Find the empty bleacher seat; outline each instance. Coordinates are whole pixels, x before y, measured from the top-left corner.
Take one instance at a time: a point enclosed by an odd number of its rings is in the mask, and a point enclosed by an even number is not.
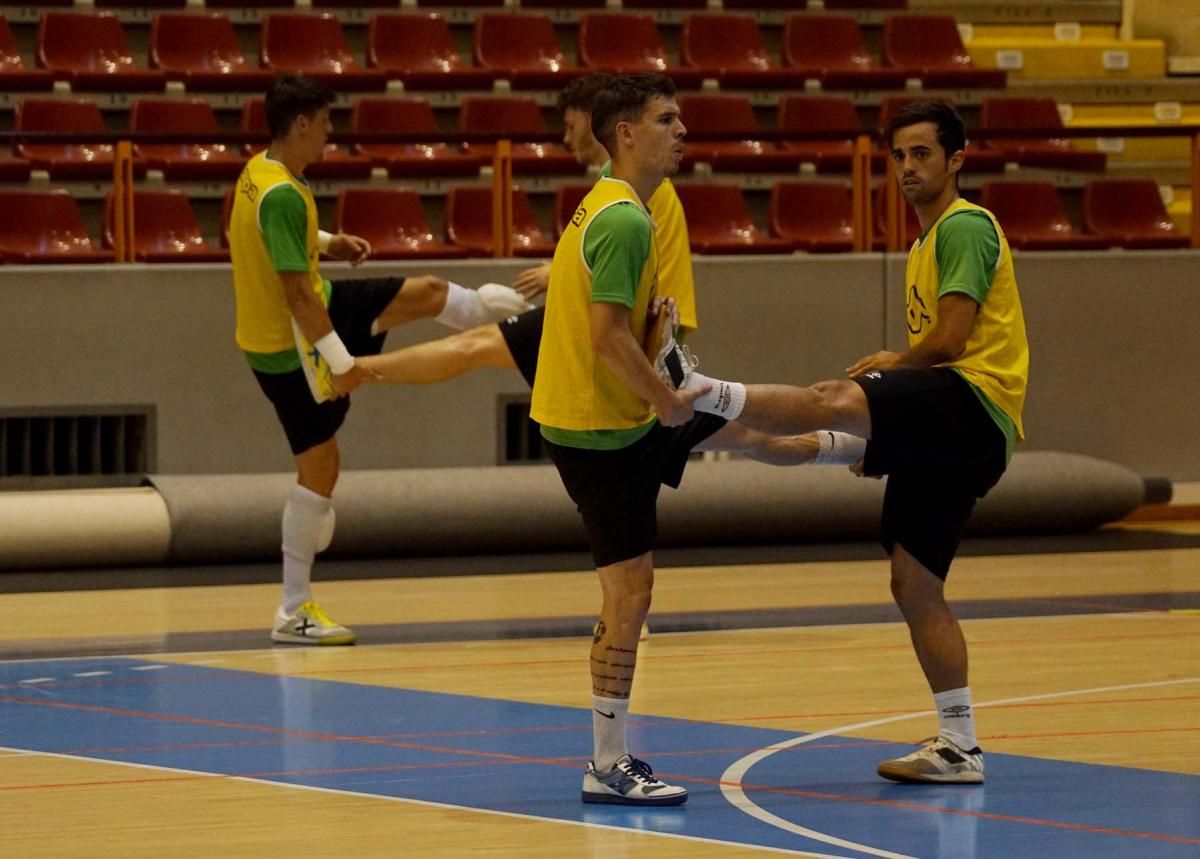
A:
[[[1088,182],[1083,189],[1082,214],[1085,231],[1105,238],[1127,249],[1182,248],[1189,246],[1189,238],[1181,233],[1170,218],[1154,181],[1138,179],[1096,179]]]
[[[657,27],[652,16],[638,13],[584,13],[580,18],[578,34],[578,56],[580,65],[586,68],[624,74],[646,72],[655,72],[669,75],[678,87],[696,87],[703,81],[703,71],[670,65]]]
[[[531,97],[467,96],[461,103],[457,124],[458,131],[505,133],[548,133],[548,129],[537,102]],[[514,173],[529,175],[538,174],[577,173],[583,170],[571,154],[558,145],[547,143],[514,143],[512,147]],[[493,159],[495,146],[489,143],[471,143],[466,146],[466,151],[489,162]]]
[[[794,249],[814,253],[847,252],[853,249],[853,217],[851,188],[841,183],[809,181],[777,182],[772,186],[769,207],[770,235],[790,241]]]
[[[745,134],[748,139],[732,141],[709,141],[685,144],[684,163],[689,165],[699,161],[709,162],[717,170],[751,171],[793,171],[803,159],[792,151],[779,148],[775,144],[753,139],[759,128],[751,103],[747,97],[736,95],[682,95],[678,97],[682,121],[690,134],[711,133]]]
[[[66,190],[59,189],[47,192],[25,191],[0,191],[0,259],[5,263],[38,264],[83,263],[99,263],[112,261],[114,253],[98,249],[88,236],[77,204]]]
[[[554,33],[553,24],[547,15],[536,13],[487,13],[477,16],[473,37],[473,56],[476,65],[509,80],[515,88],[541,88],[561,86],[582,73],[566,57]]]
[[[1007,158],[1002,152],[992,148],[988,143],[976,144],[970,140],[970,129],[967,129],[968,139],[962,173],[974,173],[1003,172]],[[885,131],[894,116],[904,107],[916,101],[921,100],[921,96],[884,96],[880,104],[879,129]],[[887,146],[889,141],[884,140],[883,144]]]
[[[246,7],[263,8],[291,8],[295,5],[294,0],[205,0],[204,5],[208,8],[242,8]]]
[[[883,57],[887,65],[918,69],[925,88],[1000,88],[1005,86],[1006,74],[1002,70],[976,68],[965,49],[954,18],[949,15],[922,15],[894,14],[885,19],[883,38]]]
[[[461,258],[470,255],[468,250],[438,241],[432,233],[418,194],[408,189],[391,188],[387,189],[344,189],[339,192],[334,223],[335,231],[360,236],[372,245],[372,258],[386,260],[406,259]]]
[[[458,187],[449,189],[446,200],[445,215],[445,234],[448,241],[467,250],[476,256],[493,256],[492,188]],[[522,257],[548,257],[553,255],[555,244],[538,225],[528,195],[523,190],[514,188],[512,201],[513,215],[513,254]]]
[[[633,9],[702,9],[707,8],[707,0],[622,0],[622,8]]]
[[[1068,139],[1042,138],[1019,139],[999,138],[989,142],[989,146],[1022,165],[1081,170],[1104,170],[1106,163],[1105,153],[1077,150]],[[1062,128],[1063,124],[1054,98],[986,98],[982,100],[981,127],[985,129],[1055,128]]]
[[[0,14],[0,89],[7,92],[18,91],[47,91],[53,88],[54,75],[43,69],[33,69],[26,67],[14,35],[5,16]]]
[[[244,53],[230,19],[222,13],[190,14],[172,12],[155,14],[151,26],[149,48],[150,66],[162,71],[168,79],[182,81],[189,90],[265,91],[275,77],[274,73],[251,65]]]
[[[880,183],[872,190],[872,209],[873,237],[872,248],[879,251],[886,250],[887,220],[885,187]],[[904,244],[909,246],[921,236],[922,230],[918,217],[913,207],[906,203],[903,207],[904,213]]]
[[[223,201],[221,218],[220,239],[220,244],[222,248],[229,249],[229,231],[233,205],[237,189],[234,187],[226,190],[223,196]]]
[[[788,253],[792,251],[792,242],[784,239],[772,238],[764,234],[755,226],[740,188],[734,184],[714,183],[680,183],[675,186],[686,217],[691,248],[694,252],[708,254],[743,254]]]
[[[326,147],[322,160],[308,166],[305,171],[305,177],[313,179],[365,179],[371,176],[371,159],[362,155],[347,153],[335,144],[329,143]],[[268,134],[264,100],[258,98],[245,100],[242,107],[240,123],[240,131],[250,134]],[[265,144],[246,144],[243,149],[247,155],[252,155],[265,148]]]
[[[37,55],[38,65],[68,79],[74,90],[119,91],[134,92],[161,91],[165,86],[165,78],[160,71],[140,68],[134,60],[124,30],[114,13],[82,14],[63,12],[42,12],[39,21],[37,40]]]
[[[980,204],[995,214],[1012,248],[1023,250],[1102,249],[1108,247],[1109,243],[1104,237],[1080,234],[1067,218],[1059,195],[1053,183],[1040,181],[1024,181],[1004,182],[991,181],[983,183]]]
[[[785,19],[782,48],[783,64],[787,67],[803,71],[806,75],[820,80],[824,89],[889,89],[904,88],[909,77],[918,77],[917,70],[878,66],[868,53],[857,21],[849,15],[792,14]]]
[[[111,144],[97,143],[19,143],[14,146],[15,155],[29,160],[34,169],[47,170],[51,178],[59,180],[103,179],[111,180],[113,173],[113,148]],[[107,129],[98,106],[92,101],[81,99],[28,98],[18,103],[15,114],[14,127],[17,131],[89,133],[106,133]],[[145,163],[135,158],[135,175],[145,175]]]
[[[555,9],[559,8],[588,9],[604,9],[608,0],[521,0],[520,9]]]
[[[383,90],[388,78],[381,70],[364,68],[351,52],[338,19],[330,14],[306,14],[272,13],[263,16],[260,41],[260,60],[263,67],[278,72],[298,72],[341,90]]]
[[[751,15],[715,13],[691,13],[684,17],[681,34],[681,57],[684,65],[717,74],[722,86],[803,88],[806,75],[801,70],[781,68],[768,54],[755,18]]]
[[[135,188],[133,206],[134,236],[133,240],[134,258],[137,262],[158,263],[199,262],[224,262],[229,260],[228,252],[209,246],[202,236],[187,196],[178,189],[148,190]],[[106,249],[114,246],[114,205],[113,194],[110,190],[105,201],[103,245]]]
[[[558,187],[555,194],[553,232],[555,240],[559,239],[572,218],[579,205],[593,186],[589,184],[565,184]]]
[[[429,89],[491,89],[496,76],[494,72],[468,66],[456,50],[449,25],[441,15],[433,13],[420,14],[376,14],[371,17],[368,27],[367,53],[368,66],[381,69],[391,78],[402,81],[406,88]]]
[[[373,164],[387,168],[391,177],[434,176],[474,176],[485,163],[484,157],[464,152],[461,146],[452,147],[444,143],[363,143],[354,144],[353,151],[371,159]],[[402,132],[409,133],[432,132],[440,133],[432,107],[426,99],[414,97],[376,98],[363,97],[353,104],[350,130],[357,132]]]
[[[777,120],[779,129],[799,133],[809,131],[828,131],[860,128],[860,120],[852,102],[847,96],[809,96],[789,95],[780,99]],[[841,140],[785,141],[782,147],[805,162],[811,162],[820,170],[826,172],[845,172],[851,168],[854,143],[853,139]],[[873,170],[882,167],[882,152],[873,162]]]
[[[135,153],[145,160],[150,168],[162,170],[167,180],[231,180],[238,176],[245,161],[245,156],[232,152],[226,145],[209,142],[154,144],[139,143],[135,145]],[[201,99],[177,100],[154,100],[138,99],[132,103],[129,118],[130,130],[137,132],[187,133],[212,133],[221,131],[214,112],[208,101]]]

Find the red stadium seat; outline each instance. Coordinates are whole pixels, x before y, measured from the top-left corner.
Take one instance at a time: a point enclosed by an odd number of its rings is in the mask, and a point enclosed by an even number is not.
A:
[[[238,176],[246,159],[243,155],[233,153],[226,145],[210,143],[145,144],[135,144],[135,153],[146,161],[150,168],[162,170],[167,180],[231,180]],[[189,133],[211,133],[220,131],[215,114],[208,101],[202,99],[176,100],[139,100],[132,102],[129,118],[130,130],[137,132]]]
[[[113,13],[79,14],[64,12],[41,12],[37,40],[37,65],[69,79],[74,90],[132,92],[161,91],[165,86],[165,78],[160,71],[143,69],[136,64],[121,24]]]
[[[697,87],[703,80],[703,71],[670,66],[659,32],[653,18],[647,14],[625,13],[584,13],[580,18],[578,34],[578,55],[580,65],[586,68],[624,74],[644,72],[655,72],[669,75],[678,87]]]
[[[1011,248],[1025,250],[1106,249],[1111,242],[1098,236],[1084,235],[1075,230],[1067,218],[1059,195],[1053,183],[1036,181],[1004,182],[991,181],[983,183],[980,204],[996,214]]]
[[[984,144],[977,144],[969,141],[970,129],[968,129],[968,141],[962,173],[1002,172],[1008,159],[1000,152]],[[887,96],[881,99],[880,108],[879,127],[882,132],[887,128],[892,118],[905,106],[919,100],[920,96]]]
[[[483,8],[502,7],[506,5],[506,0],[418,0],[417,5],[422,6],[456,8],[460,7]]]
[[[860,128],[860,121],[856,110],[850,99],[844,96],[809,96],[789,95],[780,99],[778,113],[778,129],[799,133],[810,131],[828,131]],[[851,169],[854,141],[849,138],[842,140],[789,141],[782,144],[783,149],[799,157],[801,161],[814,163],[818,170],[825,172],[845,172]],[[883,155],[878,152],[878,160],[873,158],[872,169],[882,168]]]
[[[553,232],[555,240],[559,239],[583,199],[594,186],[587,184],[568,184],[559,186],[555,195]]]
[[[450,189],[446,199],[445,216],[445,234],[448,241],[465,249],[475,256],[493,256],[492,204],[491,188],[460,187]],[[513,189],[513,227],[514,255],[520,257],[550,257],[556,244],[548,238],[537,223],[527,194],[522,189]]]
[[[675,186],[687,220],[691,248],[694,252],[708,254],[743,254],[788,253],[792,250],[792,241],[765,236],[754,224],[740,188],[732,184],[680,184]]]
[[[808,181],[779,182],[772,186],[769,207],[770,232],[772,236],[788,240],[794,249],[814,253],[850,252],[854,242],[853,229],[852,195],[849,187],[840,183]]]
[[[94,0],[94,7],[100,8],[145,9],[149,8],[156,9],[183,9],[187,4],[188,0]]]
[[[55,75],[43,69],[31,69],[26,67],[13,33],[5,16],[0,14],[0,90],[8,92],[17,91],[47,91],[53,88]]]
[[[136,261],[151,263],[204,262],[228,262],[229,252],[212,247],[203,239],[187,196],[178,189],[151,190],[134,189],[134,257]],[[113,194],[110,190],[105,200],[103,244],[105,248],[113,248]]]
[[[229,249],[229,232],[232,209],[237,188],[228,188],[223,197],[223,201],[221,221],[220,242],[221,248]]]
[[[112,252],[98,249],[88,236],[77,204],[66,190],[60,189],[47,192],[19,191],[0,191],[0,258],[6,263],[35,264],[89,263],[111,262],[114,257]]]
[[[898,10],[907,8],[907,0],[824,0],[823,6],[827,9],[877,9]]]
[[[348,154],[335,144],[329,143],[326,147],[323,159],[305,169],[305,177],[315,179],[362,179],[369,178],[371,174],[371,158],[356,154]],[[240,131],[250,134],[268,134],[264,102],[262,98],[244,100],[241,113]],[[262,144],[247,144],[243,147],[246,155],[253,155],[266,147]]]
[[[263,8],[291,8],[295,5],[294,0],[205,0],[205,8],[242,8],[246,7]]]
[[[334,222],[336,231],[357,235],[367,240],[372,246],[372,258],[384,260],[446,258],[462,258],[471,255],[466,249],[446,244],[435,239],[429,225],[418,194],[410,190],[392,188],[388,189],[344,189],[339,192]]]
[[[905,88],[908,77],[919,77],[917,70],[878,66],[868,53],[857,21],[850,15],[793,14],[785,19],[782,52],[784,66],[805,71],[806,75],[819,79],[824,89],[890,89]]]
[[[516,88],[537,88],[560,87],[582,72],[568,61],[554,33],[553,25],[549,17],[543,14],[497,13],[486,13],[478,16],[475,22],[473,38],[473,55],[475,64],[509,80]]]
[[[392,177],[434,176],[475,176],[486,162],[481,156],[466,153],[459,147],[452,147],[444,143],[416,144],[388,143],[360,143],[354,145],[353,151],[369,158],[375,165],[386,167]],[[404,132],[410,133],[429,132],[440,133],[432,107],[426,99],[413,97],[392,98],[361,98],[353,104],[351,120],[351,131]]]
[[[360,9],[364,8],[395,9],[397,4],[394,0],[312,0],[312,7],[317,8],[343,8]]]
[[[468,96],[462,100],[457,125],[459,131],[503,133],[548,133],[548,129],[537,102],[531,97]],[[584,168],[575,161],[574,156],[556,144],[528,143],[513,143],[513,172],[524,175],[538,175],[582,172]],[[473,143],[466,146],[466,151],[491,163],[495,146],[486,143]]]
[[[113,149],[110,144],[92,143],[19,143],[14,146],[15,155],[29,160],[34,169],[47,170],[51,178],[58,180],[111,180],[113,176]],[[20,131],[106,133],[107,129],[99,109],[94,102],[82,99],[64,99],[30,98],[18,103],[15,114],[14,129]],[[143,161],[135,159],[135,176],[144,176],[146,167]]]
[[[800,155],[770,143],[752,139],[760,129],[748,97],[735,95],[680,95],[677,100],[681,110],[681,119],[690,134],[715,133],[745,133],[748,139],[736,141],[708,141],[685,145],[684,163],[690,165],[698,161],[710,162],[716,170],[749,171],[794,171],[803,160]]]
[[[4,156],[0,156],[0,181],[7,182],[25,182],[31,177],[32,166],[29,161],[23,158]]]
[[[768,54],[755,18],[747,14],[691,13],[684,17],[681,35],[681,58],[684,66],[717,72],[721,86],[803,88],[806,75],[802,70],[780,68]]]
[[[1086,232],[1100,236],[1126,249],[1151,249],[1186,248],[1190,240],[1174,225],[1167,212],[1154,181],[1138,179],[1096,179],[1088,182],[1084,188],[1082,207],[1083,224]]]
[[[607,0],[521,0],[520,7],[524,9],[549,9],[566,8],[581,9],[585,8],[592,9],[602,9],[606,7]]]
[[[272,13],[263,16],[261,27],[260,58],[262,67],[278,72],[298,72],[340,90],[383,90],[388,78],[381,70],[363,68],[351,52],[338,19],[331,14],[306,14]]]
[[[150,67],[162,70],[168,79],[183,81],[188,90],[247,91],[264,92],[276,76],[273,72],[253,67],[246,58],[230,19],[222,13],[193,14],[177,13],[158,13],[153,19],[150,32],[149,55]]]
[[[381,69],[391,78],[401,80],[406,88],[427,89],[491,89],[496,76],[494,72],[468,66],[457,52],[449,26],[440,14],[372,14],[368,27],[367,58],[368,66]]]
[[[1005,138],[990,141],[989,146],[1020,165],[1080,170],[1105,170],[1107,156],[1101,152],[1077,151],[1069,139],[1021,139]],[[981,127],[985,129],[1062,128],[1063,124],[1054,98],[986,98],[982,100]]]
[[[872,190],[873,229],[874,233],[872,246],[874,250],[881,251],[886,249],[886,235],[887,227],[886,202],[884,188],[881,183]],[[904,244],[910,246],[921,235],[922,231],[918,217],[914,209],[905,203]]]
[[[886,64],[909,69],[918,67],[925,88],[1003,88],[1006,84],[1006,74],[1003,70],[975,68],[965,49],[954,18],[949,15],[922,15],[896,14],[885,19],[882,53]]]
[[[702,9],[707,8],[707,0],[623,0],[621,8],[628,9]]]

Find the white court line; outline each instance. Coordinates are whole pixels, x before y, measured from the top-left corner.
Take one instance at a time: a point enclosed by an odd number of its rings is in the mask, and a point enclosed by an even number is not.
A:
[[[741,758],[725,770],[720,779],[722,793],[732,805],[751,816],[778,828],[821,842],[891,859],[913,859],[882,849],[858,844],[807,828],[777,816],[763,809],[747,796],[742,787],[743,780],[747,772],[756,764],[778,752],[832,736],[837,736],[862,729],[936,714],[934,710],[922,710],[833,728],[775,743]],[[976,708],[995,706],[1098,693],[1193,683],[1200,682],[1200,677],[1070,690],[1004,699],[976,704]]]
[[[168,666],[164,664],[153,664],[147,665],[131,666],[129,670],[134,671],[150,671],[166,669]]]
[[[56,682],[56,678],[52,677],[36,677],[34,678],[30,678],[19,680],[17,684],[25,685],[40,684]]]
[[[79,672],[72,675],[75,677],[92,677],[109,675],[113,672],[105,670],[97,670],[99,671]]]
[[[402,797],[395,797],[357,791],[297,784],[216,773],[84,756],[5,747],[0,747],[0,756],[41,756],[68,760],[96,762],[147,770],[209,777],[276,787],[389,801],[432,808],[445,809],[503,817],[563,824],[618,832],[624,834],[639,834],[803,857],[807,859],[852,859],[848,857],[750,844],[746,843],[588,822],[456,805]]]

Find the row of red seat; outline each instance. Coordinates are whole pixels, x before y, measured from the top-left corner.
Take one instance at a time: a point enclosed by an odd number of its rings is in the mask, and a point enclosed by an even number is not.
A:
[[[1171,223],[1153,182],[1145,180],[1095,180],[1084,187],[1082,214],[1085,233],[1070,225],[1054,185],[1046,182],[987,182],[979,202],[997,215],[1013,248],[1024,249],[1185,248],[1189,241]],[[851,251],[853,243],[851,192],[842,182],[777,182],[771,189],[768,236],[755,225],[740,189],[729,184],[680,184],[676,187],[687,217],[692,248],[698,253],[729,254]],[[452,188],[446,198],[444,242],[434,237],[417,193],[402,189],[345,189],[339,194],[334,227],[369,239],[377,259],[446,259],[492,255],[491,188]],[[78,207],[66,191],[0,193],[0,263],[104,262],[112,260],[112,196],[105,205],[103,250],[96,249],[86,231]],[[203,239],[187,197],[179,190],[136,190],[135,195],[135,259],[145,262],[227,261],[228,251],[213,248]],[[554,241],[537,223],[528,196],[517,188],[513,202],[515,256],[546,257],[553,253]],[[557,190],[553,232],[556,239],[591,186],[573,185]],[[907,209],[906,241],[912,242],[921,231],[912,209]],[[875,190],[875,233],[884,233],[882,195]],[[226,194],[223,222],[227,226],[233,190]]]
[[[577,67],[566,58],[549,17],[534,13],[479,14],[474,27],[473,66],[468,66],[457,53],[447,21],[437,14],[376,14],[369,20],[365,67],[351,52],[339,21],[330,14],[265,14],[260,30],[260,68],[252,67],[242,51],[231,21],[224,14],[159,13],[151,24],[148,70],[137,65],[119,20],[111,13],[87,14],[44,12],[40,17],[37,40],[37,69],[26,68],[8,23],[0,16],[0,86],[9,89],[49,89],[54,79],[68,80],[74,89],[130,92],[161,91],[168,80],[180,80],[190,89],[264,90],[273,73],[298,70],[346,91],[382,90],[393,78],[412,88],[488,89],[500,78],[519,88],[556,88],[577,75],[601,69],[624,73],[650,71],[667,73],[684,87],[698,87],[705,78],[716,78],[726,87],[802,89],[808,79],[819,79],[825,88],[903,88],[909,78],[919,78],[927,88],[992,88],[1005,86],[1005,71],[973,68],[951,15],[891,15],[884,24],[882,67],[868,53],[855,19],[847,15],[793,14],[785,19],[781,63],[769,55],[754,15],[732,13],[695,13],[684,16],[680,43],[681,65],[671,66],[652,16],[633,13],[588,13],[580,16]]]
[[[812,163],[822,172],[847,172],[851,166],[851,141],[765,142],[753,138],[761,131],[748,98],[743,96],[680,94],[683,120],[691,132],[745,134],[746,140],[687,144],[684,167],[705,161],[719,171],[794,172],[800,163]],[[349,154],[334,145],[325,160],[309,169],[314,178],[366,178],[374,167],[384,167],[394,178],[471,176],[492,159],[492,145],[356,143]],[[207,143],[139,144],[135,149],[138,176],[148,167],[161,170],[170,181],[235,179],[246,156],[262,147],[236,147]],[[107,144],[36,144],[16,144],[14,159],[0,160],[0,180],[19,181],[28,178],[31,168],[47,170],[53,179],[102,179],[112,174],[112,147]],[[1009,160],[1027,166],[1083,170],[1103,170],[1105,154],[1075,150],[1068,140],[1004,140],[970,150],[966,169],[975,172],[1001,171]],[[507,133],[549,133],[540,108],[532,97],[473,96],[463,100],[456,125],[460,131]],[[349,123],[353,132],[440,133],[431,103],[419,97],[363,97],[354,102]],[[217,133],[220,129],[212,107],[203,99],[176,100],[146,99],[132,102],[128,126],[135,132]],[[29,98],[17,104],[14,125],[18,131],[104,132],[106,128],[98,107],[91,101]],[[839,96],[784,96],[779,103],[777,128],[801,135],[814,131],[854,129],[861,125],[851,99]],[[982,128],[1061,127],[1061,119],[1052,98],[995,98],[982,100]],[[572,156],[561,147],[549,144],[517,144],[514,148],[514,172],[520,175],[574,174],[582,171]],[[243,104],[240,127],[245,133],[266,134],[263,99],[247,99]],[[882,101],[880,120],[882,125],[914,97],[888,97]],[[878,151],[872,168],[882,172],[885,153]]]
[[[703,9],[709,6],[708,0],[616,0],[619,7],[633,9]],[[592,9],[610,7],[609,0],[517,0],[522,9]],[[822,6],[827,9],[897,10],[906,8],[908,0],[822,0]],[[94,0],[93,5],[100,8],[182,8],[189,5],[189,0]],[[431,8],[498,8],[511,5],[509,0],[415,0],[415,6]],[[290,8],[296,5],[295,0],[204,0],[203,6],[217,8]],[[797,6],[797,0],[723,0],[723,8],[756,11],[780,9],[790,10]],[[311,6],[319,8],[394,8],[397,0],[311,0]],[[72,7],[78,0],[40,0],[23,5],[31,7]]]

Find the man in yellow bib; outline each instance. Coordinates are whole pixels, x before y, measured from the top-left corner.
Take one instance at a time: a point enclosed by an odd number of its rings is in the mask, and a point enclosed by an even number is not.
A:
[[[944,597],[944,582],[974,504],[992,488],[1006,469],[1015,442],[1023,437],[1022,416],[1030,355],[1009,245],[993,214],[958,197],[957,175],[964,161],[965,127],[955,110],[943,102],[925,101],[911,104],[895,116],[885,134],[902,192],[917,213],[923,232],[909,252],[905,284],[909,348],[905,352],[879,351],[848,367],[849,381],[825,381],[807,388],[723,382],[692,372],[685,362],[680,390],[710,390],[695,401],[695,408],[771,433],[811,432],[825,426],[867,439],[864,457],[854,470],[869,476],[889,475],[882,513],[883,545],[891,556],[891,589],[908,625],[918,659],[934,695],[940,734],[913,754],[880,763],[878,774],[899,782],[982,783],[984,758],[977,744],[967,673],[967,651],[963,635]]]

